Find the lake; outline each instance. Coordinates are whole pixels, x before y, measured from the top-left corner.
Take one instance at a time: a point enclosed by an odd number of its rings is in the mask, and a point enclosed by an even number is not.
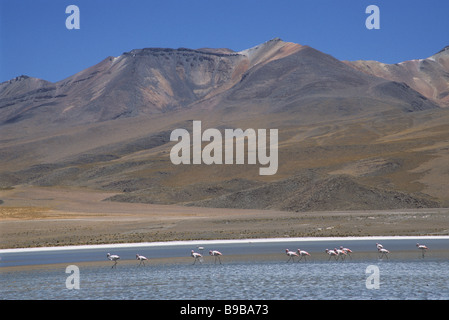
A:
[[[271,241],[213,241],[127,245],[43,249],[39,250],[1,250],[0,285],[0,299],[14,300],[31,299],[53,299],[86,300],[90,299],[149,300],[298,300],[355,300],[414,299],[447,300],[449,296],[449,260],[445,248],[449,248],[449,241],[446,237],[438,238],[421,238],[317,239],[298,239]],[[343,261],[329,260],[324,248],[335,248],[341,244],[353,248],[354,254]],[[285,251],[286,246],[293,250],[300,246],[312,254],[308,261],[287,262]],[[66,273],[67,265],[76,265],[79,271],[79,289],[68,289],[65,282],[73,273]],[[193,265],[193,258],[189,257],[191,248],[197,251],[200,244],[205,247],[203,262]],[[379,241],[392,252],[389,258],[379,258],[375,244]],[[207,253],[211,248],[223,251],[222,264],[216,263]],[[120,255],[121,259],[115,268],[111,268],[112,262],[105,259],[108,251]],[[145,266],[140,266],[135,259],[136,251],[151,258]],[[417,241],[425,242],[430,248],[423,259],[416,246]],[[371,288],[377,280],[378,288]]]

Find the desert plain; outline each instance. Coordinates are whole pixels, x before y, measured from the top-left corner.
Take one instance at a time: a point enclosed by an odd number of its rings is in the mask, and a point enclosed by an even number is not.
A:
[[[4,200],[0,208],[0,229],[1,239],[0,248],[17,248],[71,245],[128,243],[182,240],[243,239],[260,238],[371,236],[400,236],[449,235],[449,208],[432,208],[393,210],[364,210],[293,212],[286,211],[243,209],[213,208],[103,201],[115,193],[77,188],[36,187],[23,185],[0,190],[0,198]]]

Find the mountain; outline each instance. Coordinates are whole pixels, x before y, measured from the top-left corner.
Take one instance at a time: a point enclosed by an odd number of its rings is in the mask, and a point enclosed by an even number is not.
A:
[[[438,106],[402,84],[367,75],[352,68],[328,55],[309,47],[274,39],[261,45],[242,51],[204,49],[196,50],[182,48],[178,49],[151,48],[131,50],[118,57],[108,57],[99,63],[68,78],[53,84],[41,80],[30,78],[2,83],[0,102],[0,123],[18,122],[26,118],[34,118],[40,122],[61,123],[65,125],[83,124],[151,114],[159,114],[190,107],[194,104],[205,104],[210,108],[211,104],[231,105],[246,103],[253,104],[259,100],[269,99],[270,112],[282,112],[290,109],[307,108],[307,113],[328,114],[329,109],[326,102],[350,105],[347,113],[359,112],[354,109],[368,108],[367,104],[376,105],[377,111],[390,109],[390,104],[407,111],[434,108]],[[353,99],[356,94],[365,99],[364,106],[352,106],[353,102],[347,103],[346,99]],[[17,89],[19,82],[22,92]]]
[[[393,64],[386,64],[375,61],[361,61],[347,62],[347,64],[365,73],[393,81],[405,83],[413,89],[420,93],[427,98],[445,107],[449,107],[449,45],[442,49],[442,50],[428,58],[424,59],[419,59]]]
[[[51,92],[55,90],[55,86],[50,82],[44,80],[26,76],[27,75],[22,75],[0,84],[0,95],[2,114],[5,123],[9,123],[14,122],[22,118],[20,112],[17,112],[17,105],[22,105],[23,113],[29,114],[33,108],[38,108],[42,101],[45,101],[53,96]],[[33,102],[29,103],[31,99]]]
[[[31,92],[28,99],[24,101],[18,100],[16,95],[7,93],[2,95],[0,121],[6,122],[17,121],[25,117],[39,117],[46,112],[46,120],[52,122],[62,122],[70,124],[79,123],[86,123],[111,120],[122,117],[131,117],[144,114],[162,113],[188,104],[213,93],[215,89],[226,85],[232,78],[232,72],[242,57],[234,54],[223,54],[184,49],[155,49],[134,50],[123,54],[117,58],[109,57],[99,63],[68,78],[54,84],[45,96],[38,96],[39,92]],[[34,104],[38,98],[42,102],[30,111],[28,104]]]
[[[0,120],[4,123],[16,122],[26,118],[40,118],[45,113],[45,122],[63,122],[70,125],[112,120],[117,118],[132,117],[145,114],[158,114],[185,107],[194,102],[209,98],[230,88],[241,80],[243,73],[256,64],[274,60],[283,55],[285,50],[294,45],[275,40],[256,48],[238,54],[230,50],[205,48],[197,50],[183,48],[177,49],[155,48],[138,49],[127,52],[118,57],[109,57],[95,65],[55,84],[36,79],[44,89],[22,86],[21,90],[26,91],[27,95],[26,100],[13,88],[18,80],[1,83],[2,93],[0,100]]]
[[[68,78],[54,83],[24,76],[0,84],[0,186],[7,187],[22,184],[41,186],[69,186],[116,191],[109,201],[120,201],[220,207],[275,209],[296,211],[434,207],[449,205],[447,161],[449,157],[449,110],[445,93],[449,85],[447,48],[422,62],[406,62],[391,66],[369,61],[340,61],[311,47],[283,41],[277,38],[248,49],[237,52],[224,48],[178,49],[156,48],[136,49],[116,57],[108,57],[99,63]],[[192,129],[192,120],[201,120],[204,128],[276,128],[279,132],[279,170],[275,176],[259,176],[257,165],[172,165],[169,156],[171,148],[170,133],[177,128]],[[423,90],[422,83],[429,83],[434,90]]]

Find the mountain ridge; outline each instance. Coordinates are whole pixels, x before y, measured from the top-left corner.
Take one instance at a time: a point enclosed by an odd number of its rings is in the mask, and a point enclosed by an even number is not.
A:
[[[293,211],[322,210],[345,210],[433,206],[449,205],[449,196],[440,191],[449,186],[445,160],[449,160],[449,109],[445,105],[446,67],[449,50],[442,50],[426,62],[414,61],[386,67],[373,62],[353,62],[341,61],[316,49],[275,38],[259,45],[238,52],[222,48],[179,49],[159,48],[134,49],[117,57],[110,57],[63,80],[53,83],[25,76],[0,84],[0,186],[7,187],[22,184],[51,187],[61,186],[116,191],[117,195],[108,199],[115,201],[211,206],[274,208]],[[175,166],[168,160],[171,147],[170,132],[178,127],[191,130],[192,120],[201,120],[204,128],[279,128],[279,171],[274,177],[260,177],[255,167],[250,165],[219,166],[195,165]],[[424,66],[413,74],[438,80],[434,89],[425,91],[410,75],[412,67]],[[268,205],[261,207],[257,200],[272,199]]]
[[[447,46],[428,58],[411,60],[393,64],[387,64],[375,61],[344,61],[349,65],[363,72],[393,81],[403,82],[429,99],[437,103],[443,107],[449,107],[449,46]]]

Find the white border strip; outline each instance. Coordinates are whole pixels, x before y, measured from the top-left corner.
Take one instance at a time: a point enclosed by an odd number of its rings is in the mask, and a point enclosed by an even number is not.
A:
[[[178,241],[154,242],[130,243],[107,244],[95,245],[78,245],[68,246],[46,247],[24,248],[4,249],[0,249],[0,253],[10,253],[31,252],[52,251],[78,250],[95,249],[125,248],[152,247],[186,245],[190,245],[194,246],[212,244],[227,244],[250,243],[300,242],[313,241],[346,241],[369,240],[397,240],[418,239],[423,240],[428,239],[445,240],[449,240],[449,236],[366,236],[364,237],[308,237],[286,238],[270,238],[248,239],[215,240],[200,240]]]

